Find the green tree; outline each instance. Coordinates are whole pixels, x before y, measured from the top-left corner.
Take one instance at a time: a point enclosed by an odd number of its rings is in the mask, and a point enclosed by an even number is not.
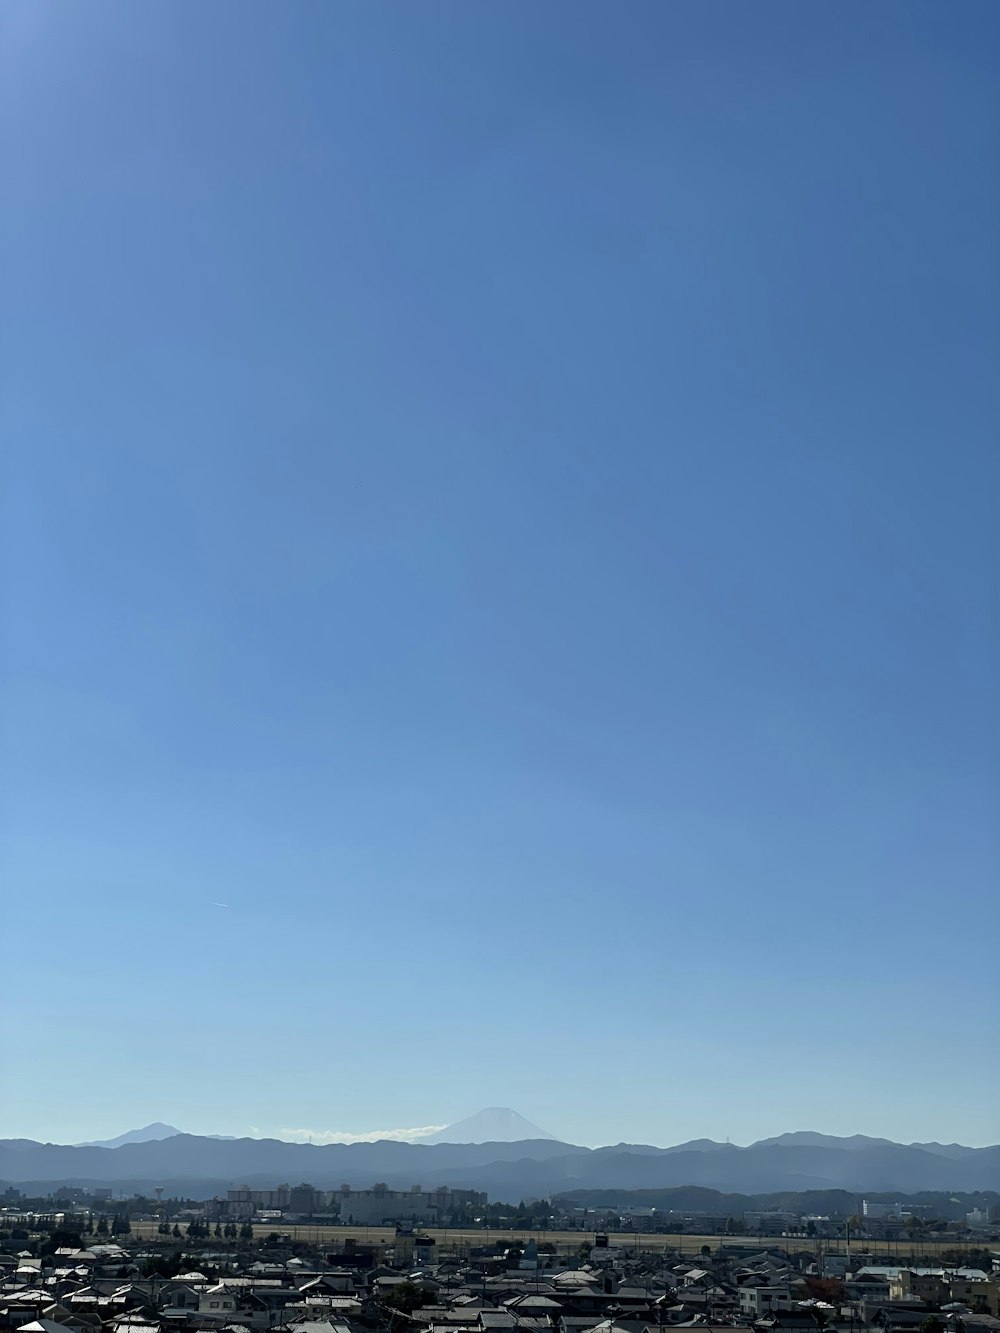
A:
[[[920,1333],[944,1333],[945,1326],[940,1317],[934,1314],[929,1314],[922,1322],[920,1326]]]
[[[179,1239],[182,1237],[182,1233],[178,1224],[175,1222],[171,1233],[173,1237]]]
[[[409,1315],[429,1302],[430,1298],[429,1294],[415,1283],[408,1279],[393,1286],[387,1295],[382,1298],[382,1304],[391,1310],[396,1311],[405,1315]]]
[[[160,1255],[141,1261],[140,1270],[145,1277],[173,1278],[181,1271],[183,1259],[181,1253],[176,1254]]]
[[[108,1225],[106,1217],[102,1215],[99,1219],[96,1228],[96,1234],[102,1236],[108,1236]]]
[[[54,1254],[57,1248],[80,1248],[82,1244],[80,1233],[74,1231],[60,1228],[53,1231],[42,1249],[42,1253]]]
[[[111,1232],[112,1236],[131,1235],[131,1227],[127,1215],[120,1214],[116,1214],[112,1223]]]
[[[215,1227],[214,1234],[215,1238],[220,1239],[223,1237],[223,1230],[221,1224],[217,1223]]]
[[[992,1266],[992,1253],[984,1248],[972,1246],[967,1248],[950,1248],[941,1252],[941,1262],[948,1268],[970,1267],[983,1269],[989,1273]]]

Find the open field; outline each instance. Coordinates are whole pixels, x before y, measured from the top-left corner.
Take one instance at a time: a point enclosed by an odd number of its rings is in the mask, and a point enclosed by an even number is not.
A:
[[[758,1251],[769,1246],[791,1249],[816,1249],[820,1244],[826,1254],[845,1254],[845,1242],[797,1236],[784,1237],[611,1233],[610,1242],[651,1251],[675,1250],[685,1255],[697,1254],[705,1244],[714,1252],[720,1245]],[[505,1241],[522,1243],[532,1239],[553,1244],[561,1252],[577,1250],[585,1242],[592,1242],[594,1233],[590,1231],[541,1231],[430,1228],[420,1233],[434,1238],[441,1253]],[[349,1237],[361,1245],[388,1246],[396,1241],[395,1231],[389,1227],[365,1227],[275,1223],[254,1226],[255,1239],[259,1240],[276,1231],[298,1241],[327,1246],[338,1251]],[[908,1258],[935,1260],[943,1250],[964,1248],[969,1244],[955,1239],[924,1241],[852,1241],[851,1250],[854,1254],[865,1253],[889,1264]],[[159,1239],[155,1222],[134,1222],[131,1229],[134,1237]]]

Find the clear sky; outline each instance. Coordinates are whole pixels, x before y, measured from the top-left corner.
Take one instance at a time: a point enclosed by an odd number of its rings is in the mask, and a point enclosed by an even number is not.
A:
[[[5,2],[1,11],[3,487],[3,1133],[75,1141],[162,1119],[196,1132],[344,1132],[440,1124],[499,1103],[576,1142],[756,1137],[794,1129],[997,1142],[998,663],[997,539],[1000,312],[997,59],[1000,11],[995,3],[571,2]]]

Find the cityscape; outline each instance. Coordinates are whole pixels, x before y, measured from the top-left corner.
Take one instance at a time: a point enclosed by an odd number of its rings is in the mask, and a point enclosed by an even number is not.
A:
[[[461,1153],[476,1161],[452,1171],[470,1184],[391,1186],[384,1181],[325,1188],[308,1183],[234,1184],[218,1193],[211,1178],[182,1194],[169,1179],[149,1190],[77,1181],[5,1183],[0,1200],[0,1329],[7,1333],[415,1333],[652,1333],[665,1327],[808,1333],[995,1333],[1000,1327],[1000,1190],[851,1191],[834,1187],[746,1195],[694,1186],[634,1189],[580,1188],[521,1198],[473,1187],[479,1172],[507,1168],[514,1179],[522,1156],[568,1149],[553,1137],[448,1143],[449,1132],[466,1136],[477,1128],[537,1128],[508,1108],[492,1108],[435,1134],[434,1154]],[[102,1161],[105,1178],[141,1167],[143,1146],[190,1155],[192,1137],[158,1123],[107,1141],[62,1149],[90,1166]],[[770,1141],[770,1162],[783,1151],[831,1153],[835,1143],[868,1155],[885,1141],[796,1133]],[[375,1144],[331,1146],[288,1145],[301,1153],[338,1156],[338,1164],[378,1150],[404,1156],[415,1145]],[[984,1164],[991,1151],[937,1144],[911,1147],[956,1165],[969,1157]],[[41,1147],[22,1140],[0,1144],[5,1174]],[[221,1162],[235,1139],[198,1141]],[[618,1145],[614,1161],[656,1150]]]

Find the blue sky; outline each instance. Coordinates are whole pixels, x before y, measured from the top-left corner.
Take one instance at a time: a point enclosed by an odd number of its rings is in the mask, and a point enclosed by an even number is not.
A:
[[[998,839],[997,377],[1000,352],[996,66],[1000,14],[994,4],[584,3],[59,4],[8,0],[0,13],[3,102],[3,550],[4,1066],[18,1070],[0,1133],[74,1141],[160,1118],[199,1132],[349,1131],[440,1124],[500,1103],[577,1142],[759,1137],[795,1128],[993,1143],[1000,1084],[989,1050],[995,1026]]]

